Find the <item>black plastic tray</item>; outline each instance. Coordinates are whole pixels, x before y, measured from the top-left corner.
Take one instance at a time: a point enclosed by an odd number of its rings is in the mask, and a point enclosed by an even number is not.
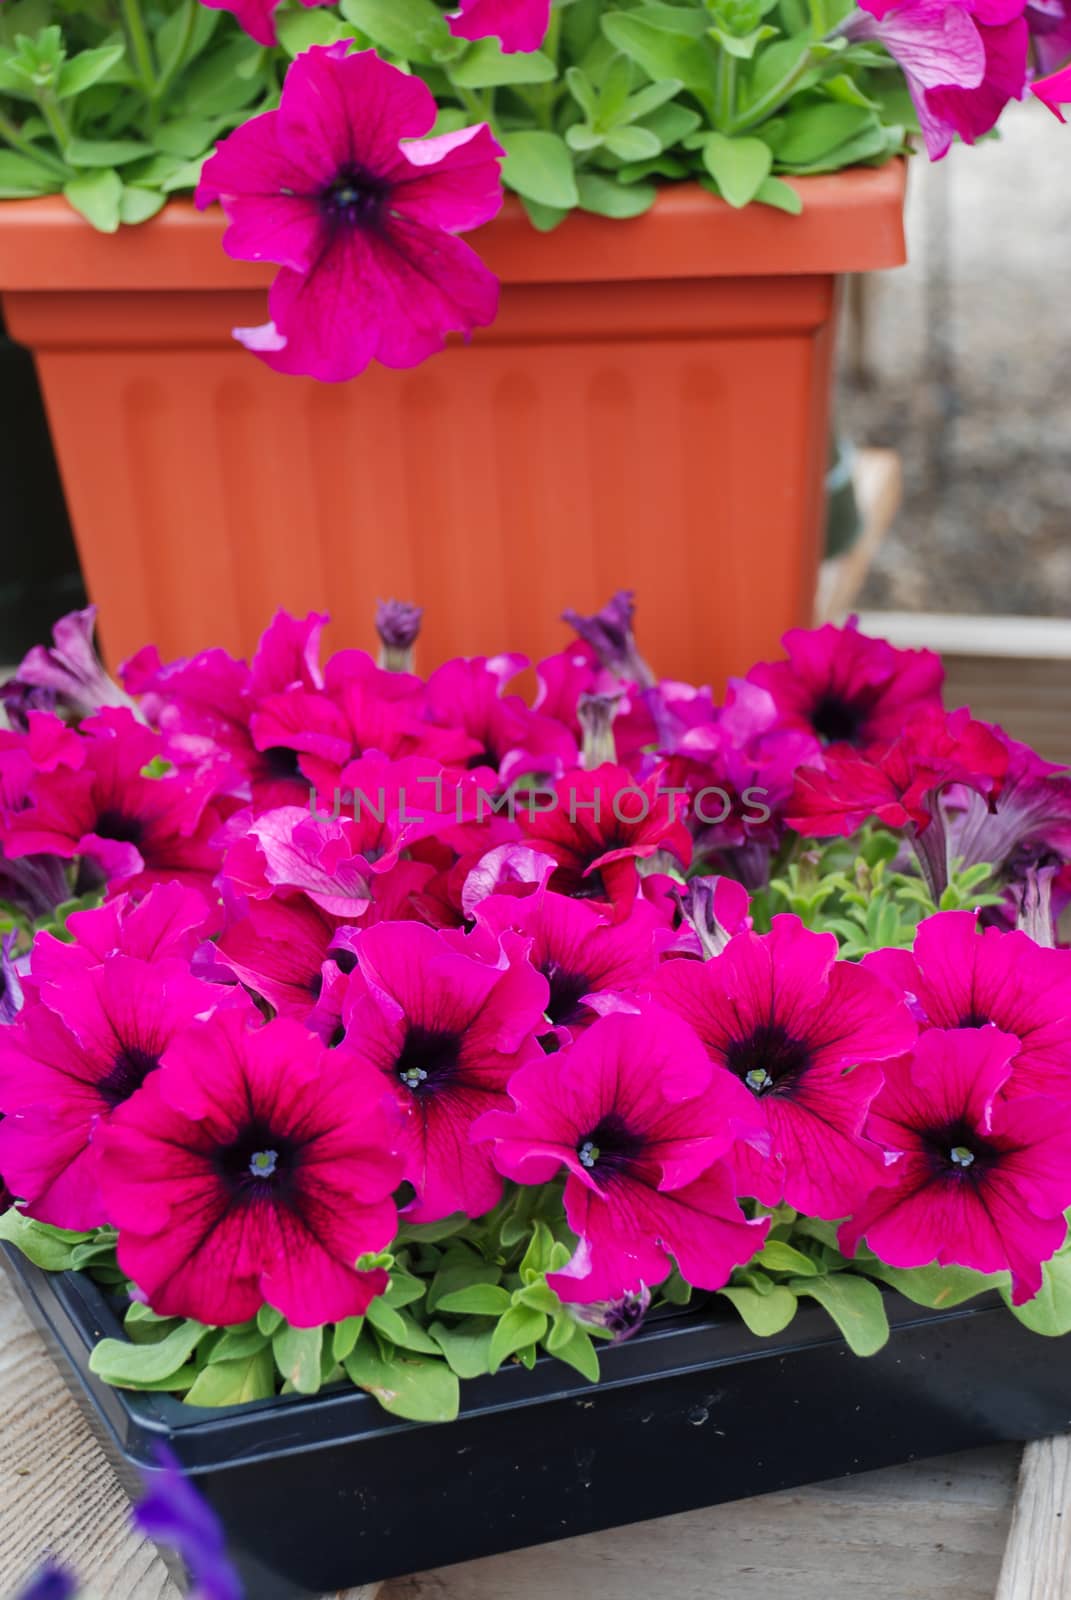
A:
[[[627,1344],[601,1349],[603,1381],[594,1387],[559,1363],[542,1358],[531,1372],[517,1365],[462,1385],[463,1413],[452,1425],[420,1425],[391,1418],[369,1397],[350,1388],[213,1410],[187,1407],[169,1395],[116,1391],[88,1372],[88,1353],[98,1339],[121,1331],[101,1291],[82,1274],[45,1275],[3,1245],[4,1264],[124,1485],[135,1495],[152,1469],[155,1442],[166,1441],[222,1518],[251,1600],[289,1600],[827,1478],[993,1442],[1034,1438],[1071,1429],[1071,1344],[1030,1334],[993,1295],[950,1310],[931,1312],[889,1295],[892,1337],[883,1351],[867,1360],[853,1356],[819,1307],[804,1304],[788,1331],[759,1341],[729,1311],[690,1312],[652,1324]]]

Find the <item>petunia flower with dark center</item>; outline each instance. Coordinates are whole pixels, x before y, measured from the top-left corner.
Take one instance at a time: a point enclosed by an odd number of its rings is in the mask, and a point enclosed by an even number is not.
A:
[[[402,1175],[383,1113],[382,1080],[344,1050],[329,1051],[298,1022],[280,1018],[265,1023],[245,1008],[228,1007],[189,1028],[171,1044],[164,1064],[114,1116],[103,1133],[103,1178],[109,1217],[118,1228],[119,1262],[156,1311],[222,1325],[248,1320],[266,1300],[298,1327],[312,1327],[361,1313],[388,1282],[385,1271],[356,1269],[360,1256],[381,1251],[396,1233],[397,1217],[391,1196]]]
[[[468,333],[493,321],[498,305],[498,282],[477,254],[455,236],[490,220],[501,207],[500,149],[486,123],[427,138],[436,118],[435,99],[423,82],[387,62],[373,50],[351,53],[349,41],[303,50],[288,69],[279,106],[242,124],[223,140],[205,164],[195,200],[199,208],[220,201],[229,222],[223,246],[232,257],[275,262],[281,267],[269,291],[269,324],[235,331],[240,342],[277,370],[339,382],[359,375],[374,358],[392,368],[412,367],[443,347],[448,332]]]
[[[881,1063],[911,1047],[917,1030],[904,999],[860,967],[838,959],[835,936],[810,932],[796,916],[776,915],[769,934],[741,933],[731,939],[720,956],[707,962],[664,961],[651,987],[655,999],[691,1024],[718,1070],[745,1086],[770,1142],[767,1156],[745,1140],[734,1147],[732,1158],[740,1191],[769,1206],[784,1202],[813,1216],[840,1220],[881,1175],[881,1152],[862,1135],[867,1109],[883,1082]]]
[[[63,1228],[93,1228],[108,1220],[100,1189],[100,1129],[155,1076],[166,1047],[201,1014],[211,1011],[228,992],[192,977],[184,960],[166,958],[151,963],[120,953],[108,955],[98,964],[83,965],[76,951],[73,961],[51,957],[43,969],[40,995],[23,1008],[13,1025],[0,1031],[0,1169],[30,1215]]]
[[[524,942],[512,933],[495,940],[492,960],[483,941],[405,921],[390,921],[357,932],[354,944],[358,966],[345,982],[342,1010],[346,1046],[380,1074],[401,1117],[398,1144],[404,1159],[404,1176],[417,1193],[404,1215],[417,1222],[433,1221],[461,1210],[476,1217],[493,1208],[501,1194],[501,1182],[485,1149],[473,1145],[468,1132],[482,1112],[507,1105],[506,1088],[514,1071],[529,1058],[543,1059],[536,1037],[543,1027],[548,985],[524,957]]]
[[[993,1027],[952,1031],[934,1028],[922,1034],[913,1052],[886,1065],[886,1082],[870,1108],[866,1131],[887,1153],[888,1164],[881,1183],[859,1199],[852,1218],[840,1228],[839,1243],[849,1257],[863,1238],[885,1263],[899,1268],[954,1264],[986,1273],[1011,1271],[1013,1304],[1021,1304],[1042,1288],[1042,1264],[1063,1244],[1068,1228],[1063,1214],[1071,1202],[1071,1173],[1065,1156],[1071,1139],[1071,1108],[1042,1096],[1000,1097],[1016,1058],[1019,1041]]]
[[[737,1204],[730,1170],[723,1159],[736,1136],[761,1137],[749,1097],[729,1073],[713,1073],[693,1032],[679,1019],[649,1003],[601,1018],[558,1056],[520,1069],[508,1087],[515,1111],[489,1113],[473,1128],[473,1138],[493,1141],[494,1159],[500,1171],[520,1184],[545,1184],[565,1168],[564,1204],[578,1246],[570,1263],[547,1279],[565,1303],[619,1303],[644,1294],[668,1276],[673,1258],[690,1284],[715,1289],[762,1245],[769,1221],[747,1222]]]

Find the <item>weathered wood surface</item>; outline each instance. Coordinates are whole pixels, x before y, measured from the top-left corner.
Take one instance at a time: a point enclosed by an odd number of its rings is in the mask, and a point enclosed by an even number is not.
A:
[[[996,1600],[1064,1600],[1071,1595],[1071,1437],[1063,1436],[1028,1444],[1023,1454],[1013,1519],[999,1578]]]
[[[379,1600],[616,1600],[663,1595],[675,1600],[902,1600],[993,1600],[1012,1511],[1020,1451],[1003,1446],[769,1496],[429,1573],[384,1586]],[[5,1279],[0,1278],[0,1596],[7,1598],[46,1549],[79,1571],[96,1600],[180,1600],[151,1544],[131,1532],[125,1497]],[[1060,1473],[1037,1474],[1037,1512],[1021,1512],[1017,1524],[1026,1568],[1035,1531],[1050,1526],[1069,1493],[1067,1445],[1063,1441]],[[1000,1600],[1066,1600],[1071,1587],[1024,1587],[1001,1588]],[[347,1600],[370,1600],[370,1591],[352,1591]]]

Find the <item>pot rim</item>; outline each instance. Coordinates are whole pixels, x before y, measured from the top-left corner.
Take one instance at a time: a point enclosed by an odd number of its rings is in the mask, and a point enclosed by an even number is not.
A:
[[[787,180],[803,199],[804,211],[796,217],[758,203],[736,210],[695,183],[666,184],[648,214],[626,221],[575,212],[550,234],[533,230],[519,201],[510,196],[496,220],[465,237],[505,284],[546,284],[694,278],[775,277],[855,272],[899,266],[907,259],[902,220],[907,166],[901,157],[882,166]],[[278,269],[272,263],[231,260],[220,248],[226,221],[218,205],[199,213],[189,199],[170,201],[154,219],[111,235],[96,232],[59,196],[0,202],[0,291],[235,290],[267,287]]]

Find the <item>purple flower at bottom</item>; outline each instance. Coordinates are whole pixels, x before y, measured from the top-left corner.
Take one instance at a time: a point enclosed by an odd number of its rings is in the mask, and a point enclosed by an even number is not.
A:
[[[52,647],[36,645],[27,653],[13,680],[3,686],[3,698],[10,715],[14,712],[13,727],[21,714],[32,709],[50,709],[55,700],[82,717],[108,706],[134,707],[132,700],[106,672],[97,654],[94,642],[96,606],[66,614],[54,625]]]
[[[168,1545],[180,1555],[195,1585],[194,1600],[243,1600],[244,1588],[226,1554],[224,1534],[218,1518],[183,1473],[174,1453],[159,1444],[156,1452],[160,1467],[146,1495],[134,1509],[135,1524],[156,1543]]]
[[[651,1292],[645,1285],[641,1285],[638,1291],[626,1293],[621,1299],[572,1306],[572,1314],[582,1326],[600,1328],[611,1334],[613,1344],[622,1343],[639,1331],[642,1326],[651,1302]]]
[[[436,118],[436,103],[427,86],[368,51],[352,55],[345,44],[307,49],[288,70],[279,107],[244,122],[227,137],[205,164],[195,203],[201,208],[220,200],[229,222],[223,248],[234,258],[277,262],[281,269],[268,292],[269,323],[257,328],[235,330],[235,337],[277,371],[308,374],[323,381],[344,381],[360,374],[374,358],[390,368],[411,368],[442,348],[448,332],[468,333],[493,321],[498,306],[498,282],[476,253],[454,236],[489,221],[501,208],[500,148],[485,124],[425,139]]]
[[[67,1571],[49,1559],[41,1568],[17,1594],[16,1600],[68,1600],[76,1594],[76,1582]]]

